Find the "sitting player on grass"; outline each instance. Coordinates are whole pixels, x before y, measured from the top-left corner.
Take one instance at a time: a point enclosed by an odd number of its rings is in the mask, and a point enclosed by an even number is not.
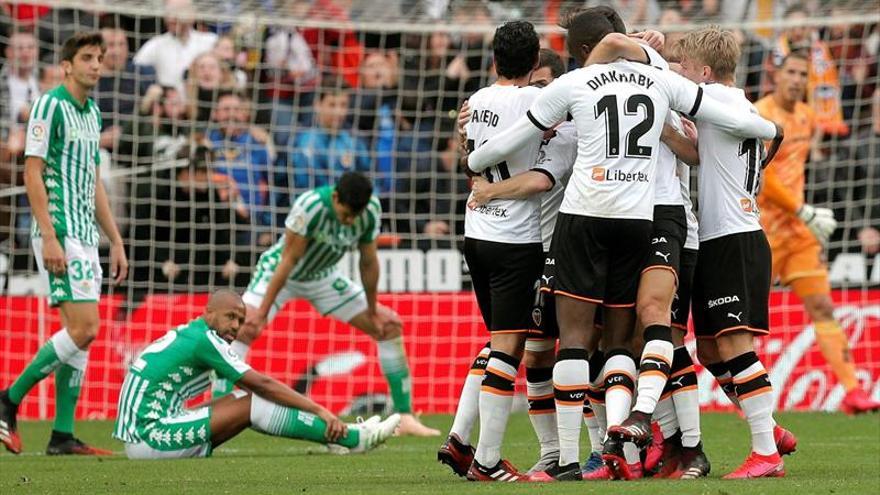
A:
[[[396,413],[383,421],[377,416],[356,424],[346,424],[326,409],[272,378],[253,370],[232,351],[228,343],[234,339],[245,318],[245,306],[239,294],[222,289],[212,295],[202,316],[172,330],[145,348],[129,368],[121,391],[113,436],[124,442],[126,455],[131,459],[206,457],[217,447],[249,427],[269,435],[306,440],[345,448],[354,453],[365,452],[382,443],[393,434],[401,418]],[[212,371],[242,388],[206,406],[184,409],[185,400],[198,396],[208,389]]]

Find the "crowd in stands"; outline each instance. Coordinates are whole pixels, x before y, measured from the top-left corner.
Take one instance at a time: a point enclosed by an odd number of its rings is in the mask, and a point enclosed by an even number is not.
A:
[[[554,24],[569,9],[599,1],[493,2],[430,0],[355,1],[351,0],[250,0],[271,18],[336,21],[335,28],[203,21],[189,0],[166,0],[160,17],[117,15],[84,4],[81,10],[0,2],[0,44],[3,50],[0,77],[0,189],[22,185],[24,130],[31,102],[63,79],[56,52],[62,41],[76,30],[100,30],[107,45],[102,76],[93,95],[102,111],[102,170],[120,224],[130,244],[134,285],[146,289],[158,284],[185,287],[247,283],[247,273],[261,249],[274,241],[292,199],[304,190],[333,182],[346,169],[370,173],[385,214],[383,231],[393,235],[399,247],[458,247],[469,185],[457,169],[455,117],[463,99],[492,80],[491,34],[432,29],[432,24],[490,28],[502,20],[523,15]],[[824,26],[736,32],[744,47],[738,78],[753,100],[769,91],[774,65],[789,51],[805,50],[811,58],[808,97],[823,129],[813,145],[807,200],[831,204],[843,226],[831,246],[874,254],[880,250],[880,99],[877,65],[880,36],[877,25],[830,23]],[[804,4],[769,0],[606,0],[632,25],[674,26],[699,21],[727,22],[814,18],[817,10],[848,13],[845,2],[810,1]],[[27,254],[30,218],[24,193],[0,198],[0,237],[5,252]],[[385,15],[416,19],[426,28],[422,32],[357,31],[354,23]],[[541,43],[564,52],[564,37],[548,33]],[[243,15],[242,1],[217,2],[228,14]],[[668,32],[665,56],[674,57],[675,30]],[[114,180],[111,171],[128,171]]]

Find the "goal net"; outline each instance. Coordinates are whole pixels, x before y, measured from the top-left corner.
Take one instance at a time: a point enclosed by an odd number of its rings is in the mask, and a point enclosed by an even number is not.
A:
[[[463,99],[493,81],[491,38],[495,26],[508,19],[530,19],[537,25],[544,45],[564,53],[564,37],[554,24],[568,9],[595,2],[552,1],[346,0],[200,0],[171,2],[123,0],[4,2],[0,31],[3,56],[0,87],[0,389],[18,375],[41,344],[61,326],[58,311],[47,306],[28,238],[31,220],[22,178],[26,111],[37,96],[61,82],[58,51],[63,40],[77,30],[102,30],[109,47],[95,98],[103,114],[101,174],[131,262],[131,274],[120,287],[102,286],[100,335],[92,347],[78,415],[90,418],[114,418],[119,389],[128,363],[145,344],[202,312],[208,292],[224,286],[244,291],[260,254],[279,237],[292,199],[308,189],[330,183],[343,170],[367,171],[383,204],[380,300],[402,315],[416,412],[453,412],[469,363],[488,337],[474,299],[460,249],[468,184],[456,167],[455,116]],[[833,209],[840,224],[826,250],[837,316],[846,330],[864,388],[880,398],[880,96],[877,60],[880,16],[869,1],[810,1],[804,12],[787,12],[785,1],[615,2],[631,29],[650,27],[666,32],[667,48],[685,31],[712,21],[734,30],[743,46],[737,81],[753,101],[773,88],[772,68],[782,52],[803,46],[811,57],[810,104],[822,111],[823,137],[815,141],[807,168],[806,202]],[[335,411],[359,411],[387,404],[387,390],[372,341],[346,324],[324,318],[303,300],[285,306],[253,347],[248,359],[255,367],[303,390]],[[815,346],[812,324],[796,297],[780,287],[771,296],[771,335],[760,344],[782,408],[836,409],[843,393]],[[23,418],[51,418],[55,396],[49,379],[23,402]],[[704,372],[700,377],[703,405],[726,408],[722,393]],[[358,280],[356,254],[344,258],[341,271]],[[100,249],[106,271],[107,245]]]

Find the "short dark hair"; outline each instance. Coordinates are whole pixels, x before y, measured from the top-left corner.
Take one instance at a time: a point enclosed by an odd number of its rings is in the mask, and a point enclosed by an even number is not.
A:
[[[341,77],[333,75],[326,75],[322,77],[318,88],[317,101],[322,101],[325,97],[351,93],[351,86]]]
[[[198,145],[188,153],[189,167],[192,171],[200,170],[204,170],[208,168],[210,163],[214,161],[214,153],[212,149],[204,145]]]
[[[98,31],[92,32],[78,32],[65,41],[60,52],[60,57],[61,61],[65,61],[72,62],[74,58],[81,48],[91,46],[97,46],[101,48],[102,54],[106,49],[102,34]]]
[[[532,24],[526,21],[509,21],[496,29],[493,41],[493,50],[497,74],[509,79],[513,79],[525,76],[534,68],[537,61],[540,47],[539,37]]]
[[[613,32],[626,34],[626,27],[621,17],[613,8],[606,6],[596,6],[577,10],[563,18],[559,25],[568,31],[567,36],[567,48],[569,52],[578,62],[583,63],[582,59],[585,55],[581,47],[586,46],[591,50],[607,35]]]
[[[552,49],[542,48],[539,52],[538,68],[548,67],[549,68],[554,79],[559,77],[565,73],[566,67],[560,55]]]
[[[804,50],[794,50],[784,56],[777,66],[780,68],[784,66],[789,60],[793,59],[797,59],[805,61],[809,64],[810,60],[809,54]]]
[[[347,206],[356,214],[362,212],[366,207],[369,202],[373,192],[373,185],[369,178],[359,172],[350,171],[344,173],[339,179],[336,184],[335,189],[338,201]]]
[[[242,101],[242,95],[238,92],[234,90],[230,89],[222,89],[217,92],[215,102],[219,102],[222,98],[230,96],[235,97]]]

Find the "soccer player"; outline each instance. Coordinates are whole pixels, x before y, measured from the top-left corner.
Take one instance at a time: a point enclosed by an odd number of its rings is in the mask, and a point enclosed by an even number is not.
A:
[[[28,124],[25,154],[25,183],[33,217],[32,243],[39,271],[48,286],[50,306],[59,306],[63,327],[53,335],[9,388],[0,392],[0,439],[9,451],[20,454],[22,446],[16,427],[16,409],[27,393],[40,381],[54,371],[56,386],[56,415],[52,433],[46,452],[50,455],[78,454],[105,455],[109,452],[89,446],[73,436],[74,414],[87,362],[89,345],[96,338],[99,326],[98,302],[102,280],[102,271],[98,253],[99,225],[110,240],[110,271],[114,285],[126,279],[128,265],[122,239],[116,226],[99,172],[100,111],[88,94],[99,80],[105,46],[100,32],[77,33],[65,42],[60,52],[61,64],[65,75],[63,84],[47,92],[34,103]]]
[[[761,182],[762,169],[775,152],[782,137],[775,138],[768,155],[764,156],[763,143],[751,135],[722,128],[712,123],[698,120],[700,165],[699,170],[699,209],[700,249],[694,277],[692,308],[700,360],[708,367],[723,363],[732,376],[737,399],[751,430],[752,451],[743,464],[724,479],[736,479],[784,476],[784,468],[774,437],[772,386],[766,371],[754,350],[754,337],[769,334],[770,249],[760,224],[756,198]],[[687,34],[680,42],[682,74],[702,85],[706,94],[726,102],[729,110],[745,108],[757,113],[742,91],[734,86],[734,73],[741,51],[732,33],[712,26]],[[682,471],[689,471],[692,467],[682,458]]]
[[[343,452],[361,453],[376,447],[392,435],[401,417],[396,413],[383,421],[377,416],[360,423],[346,425],[326,409],[274,379],[256,371],[239,359],[229,346],[244,322],[246,309],[240,295],[228,290],[221,290],[212,294],[201,316],[172,330],[146,347],[131,364],[121,389],[113,437],[124,442],[126,455],[131,459],[166,459],[210,456],[213,450],[249,427],[268,435],[305,440],[344,448]],[[184,402],[201,394],[209,387],[211,372],[243,387],[209,405],[184,410]]]
[[[513,482],[527,480],[526,476],[501,457],[501,448],[513,399],[514,384],[528,334],[534,327],[531,316],[534,287],[543,267],[540,221],[540,195],[522,196],[517,199],[495,199],[481,205],[473,203],[473,192],[465,217],[465,258],[471,274],[475,295],[491,339],[488,360],[478,399],[480,431],[473,462],[467,474],[469,480]],[[515,21],[500,26],[495,33],[493,44],[495,66],[499,77],[496,83],[477,92],[468,101],[473,116],[466,129],[469,150],[478,149],[486,141],[510,126],[529,106],[539,92],[538,88],[528,86],[531,74],[539,59],[539,40],[533,26],[529,22]],[[540,189],[549,190],[557,180],[551,171],[535,166],[541,142],[541,136],[535,136],[504,161],[500,160],[478,171],[487,182],[505,181],[518,174],[530,170],[536,173]],[[454,431],[463,442],[467,437]]]
[[[523,363],[526,369],[529,416],[540,446],[539,461],[525,474],[529,475],[549,469],[558,461],[558,440],[552,384],[552,367],[555,360],[555,347],[558,336],[551,290],[553,261],[549,249],[557,211],[576,155],[576,134],[573,124],[567,122],[560,125],[541,142],[535,166],[541,170],[531,169],[515,175],[509,179],[491,182],[475,176],[469,203],[471,209],[479,208],[495,199],[524,199],[541,193],[541,219],[540,224],[544,263],[544,272],[536,289],[532,319],[536,331],[530,334],[524,346]],[[473,453],[469,453],[468,436],[460,437],[463,432],[469,432],[478,416],[479,383],[483,376],[490,348],[487,344],[475,360],[459,401],[452,430],[449,437],[438,453],[438,460],[447,464],[463,476],[473,461]],[[531,73],[530,86],[543,87],[566,71],[561,56],[549,49],[540,49],[537,68]],[[467,103],[463,108],[458,121],[469,121],[472,115]],[[546,172],[551,172],[555,181],[547,181]]]
[[[437,436],[439,431],[425,426],[412,414],[410,373],[403,344],[401,320],[391,309],[377,302],[377,289],[379,270],[376,239],[380,230],[381,210],[378,199],[373,195],[371,181],[360,172],[345,172],[334,186],[325,186],[307,192],[296,198],[285,221],[285,235],[261,255],[243,299],[247,307],[247,321],[230,347],[243,359],[268,322],[289,300],[299,297],[306,298],[322,314],[350,324],[367,334],[377,342],[380,364],[388,383],[395,410],[401,414],[400,435]],[[359,266],[363,287],[339,273],[337,265],[346,252],[356,246],[360,255]],[[218,380],[215,384],[215,396],[232,385]]]
[[[805,165],[810,151],[810,145],[817,132],[817,123],[814,111],[803,101],[808,81],[809,63],[805,55],[794,51],[785,57],[775,73],[775,88],[773,93],[758,101],[755,106],[762,115],[785,127],[787,136],[786,141],[765,173],[765,184],[759,197],[759,204],[762,210],[761,221],[770,243],[772,254],[772,278],[791,288],[801,300],[815,327],[815,336],[821,352],[846,392],[840,409],[851,414],[880,410],[880,403],[870,398],[859,385],[846,334],[834,317],[827,268],[822,259],[823,246],[836,228],[836,222],[830,209],[812,206],[804,202]]]
[[[583,402],[590,381],[587,347],[594,331],[592,324],[597,305],[603,305],[607,343],[606,380],[613,385],[606,390],[606,403],[612,391],[631,396],[634,385],[635,365],[628,351],[635,319],[634,311],[639,275],[649,252],[652,226],[655,164],[663,121],[670,108],[719,125],[734,132],[770,139],[776,135],[776,126],[756,115],[731,109],[703,95],[703,89],[675,74],[642,64],[623,61],[607,64],[598,64],[570,72],[544,88],[525,116],[471,154],[467,164],[474,173],[500,162],[571,113],[578,132],[578,156],[564,197],[553,238],[556,266],[557,317],[560,329],[560,348],[553,374],[560,448],[558,479],[570,480],[581,479],[578,444]],[[579,32],[602,33],[601,37],[615,30],[606,18],[584,15],[569,25],[569,45],[585,59],[598,40],[582,38]],[[609,449],[606,442],[605,457],[620,477],[626,477],[622,451]],[[608,424],[612,426],[625,419],[626,410],[615,424],[609,415]]]

